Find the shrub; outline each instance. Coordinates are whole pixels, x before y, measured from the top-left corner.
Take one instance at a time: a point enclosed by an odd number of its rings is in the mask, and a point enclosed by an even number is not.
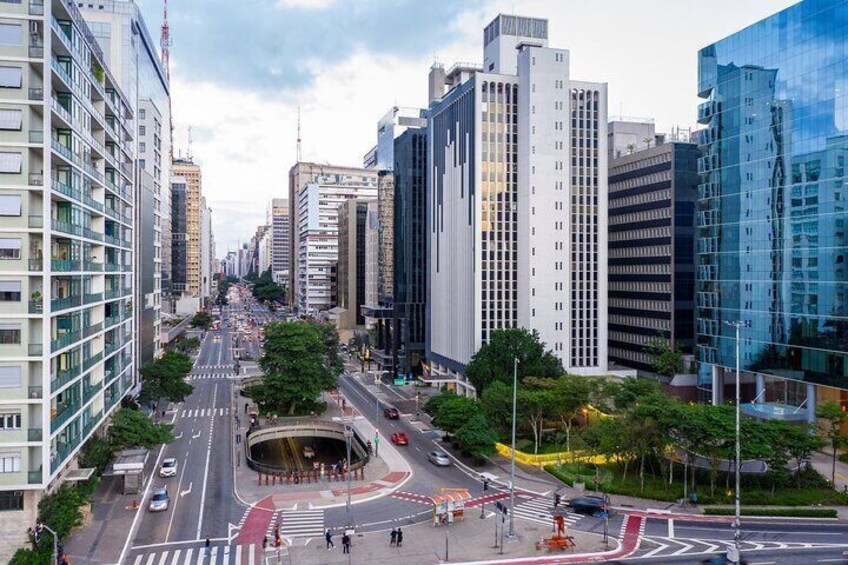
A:
[[[86,502],[83,492],[75,486],[66,482],[54,493],[43,498],[38,505],[38,521],[43,522],[56,532],[58,538],[63,539],[76,527],[82,524],[83,518],[81,508]]]
[[[763,516],[786,517],[821,518],[837,518],[837,510],[829,508],[812,508],[794,507],[792,508],[742,508],[740,513],[744,516]],[[726,516],[735,514],[735,509],[731,507],[709,507],[704,509],[705,515],[713,515]]]

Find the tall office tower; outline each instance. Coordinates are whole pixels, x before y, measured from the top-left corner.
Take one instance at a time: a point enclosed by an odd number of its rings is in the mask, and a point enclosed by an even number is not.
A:
[[[694,211],[699,180],[697,166],[700,152],[696,144],[671,141],[635,151],[610,160],[609,191],[609,359],[626,367],[652,372],[651,356],[645,351],[648,343],[660,337],[671,346],[678,347],[686,354],[692,354],[694,343],[694,288],[695,270],[694,247]],[[621,129],[621,121],[609,123],[610,130]]]
[[[698,165],[702,174],[697,211],[697,351],[702,398],[720,403],[735,382],[736,330],[724,322],[747,322],[740,332],[744,412],[762,418],[815,421],[815,408],[821,400],[837,400],[845,406],[848,398],[848,255],[845,163],[848,152],[848,137],[843,86],[848,82],[848,68],[841,62],[848,48],[848,0],[805,0],[699,51],[699,122],[705,126],[699,135],[704,154]]]
[[[272,199],[269,222],[272,227],[272,270],[275,282],[282,285],[287,283],[290,266],[289,246],[291,235],[291,230],[289,214],[289,201],[285,199],[276,199]]]
[[[268,226],[264,231],[258,243],[258,273],[261,274],[272,268],[273,250],[273,226]]]
[[[289,286],[289,298],[293,307],[302,315],[312,315],[336,306],[337,295],[335,270],[338,259],[338,209],[340,204],[351,199],[375,199],[377,195],[377,172],[363,169],[301,162],[294,165],[289,172],[290,223],[292,235]]]
[[[171,271],[172,275],[172,288],[175,295],[179,296],[185,293],[187,285],[187,222],[186,218],[187,204],[187,182],[184,176],[172,176],[171,181],[172,207],[171,211],[172,225],[172,251],[171,255],[172,261]]]
[[[338,297],[337,306],[343,310],[339,316],[338,329],[349,330],[366,323],[360,308],[365,304],[367,283],[366,276],[367,261],[366,256],[367,252],[366,235],[368,219],[368,207],[372,200],[350,199],[341,203],[338,208],[338,236],[337,292]]]
[[[0,229],[0,345],[0,386],[2,392],[0,449],[3,469],[0,494],[0,559],[8,560],[14,549],[27,543],[26,529],[35,523],[38,501],[63,483],[81,446],[95,433],[134,384],[135,371],[132,298],[134,202],[132,137],[134,132],[132,106],[120,87],[75,3],[51,1],[0,4],[0,88],[4,92],[0,104]]]
[[[369,304],[378,304],[391,308],[393,301],[394,238],[394,196],[395,184],[393,171],[383,171],[378,172],[378,198],[376,204],[377,257],[376,266],[376,288],[374,301],[368,301]]]
[[[185,209],[186,240],[185,265],[186,274],[185,287],[181,293],[185,296],[199,298],[201,294],[201,211],[202,179],[201,168],[191,158],[181,159],[173,159],[172,172],[173,177],[182,177],[185,181],[186,202]]]
[[[200,241],[199,262],[200,284],[200,294],[201,304],[211,296],[212,263],[214,259],[214,255],[212,251],[212,225],[211,210],[207,205],[206,198],[201,195],[200,202]]]
[[[141,365],[161,353],[159,336],[164,277],[166,301],[170,276],[170,201],[169,166],[166,162],[170,149],[170,89],[153,41],[139,8],[133,0],[100,0],[95,4],[79,2],[80,12],[86,20],[93,35],[104,52],[105,63],[113,70],[119,86],[126,94],[136,117],[134,139],[131,145],[136,152],[136,223],[138,227],[135,233],[135,289],[134,304],[138,310],[136,318],[137,354]]]
[[[394,141],[409,128],[426,128],[427,124],[425,109],[393,106],[378,122],[377,133],[377,144],[363,157],[363,167],[368,169],[385,170],[392,170],[394,166]]]
[[[607,154],[606,85],[570,79],[568,51],[547,47],[548,20],[500,15],[484,30],[484,66],[455,65],[447,74],[439,66],[431,70],[431,93],[439,99],[430,106],[428,171],[429,295],[428,357],[432,362],[432,377],[469,394],[474,392],[461,373],[472,356],[498,328],[522,327],[538,331],[543,342],[560,358],[566,370],[575,374],[607,374]],[[440,80],[449,90],[440,93]]]
[[[368,201],[365,229],[365,252],[364,256],[365,264],[365,298],[362,306],[369,304],[377,304],[383,265],[380,261],[381,229],[378,201]]]
[[[392,344],[393,364],[399,373],[405,375],[412,373],[420,375],[425,346],[425,322],[427,235],[425,218],[427,178],[427,128],[411,128],[395,139],[394,156],[394,254],[392,334],[394,338]]]

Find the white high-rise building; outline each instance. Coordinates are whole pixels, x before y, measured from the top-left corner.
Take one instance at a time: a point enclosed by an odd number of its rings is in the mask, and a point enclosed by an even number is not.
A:
[[[499,14],[484,30],[484,65],[457,64],[446,73],[438,64],[431,70],[430,87],[428,174],[428,307],[427,350],[432,379],[446,382],[467,394],[475,392],[462,375],[466,364],[497,328],[521,327],[538,331],[543,342],[560,358],[566,371],[577,374],[605,374],[607,370],[607,84],[572,80],[569,70],[569,51],[548,47],[548,20]]]
[[[201,196],[200,201],[200,248],[199,263],[200,285],[200,303],[203,304],[204,300],[211,296],[212,267],[214,259],[214,251],[212,247],[212,225],[211,210],[207,205],[206,197]]]
[[[81,447],[100,428],[134,385],[135,363],[133,248],[135,217],[133,108],[73,1],[49,0],[42,2],[0,2],[0,23],[3,39],[0,55],[0,247],[0,447],[3,468],[0,483],[0,561],[7,562],[15,548],[27,544],[26,530],[35,523],[40,499],[60,486],[67,476]]]

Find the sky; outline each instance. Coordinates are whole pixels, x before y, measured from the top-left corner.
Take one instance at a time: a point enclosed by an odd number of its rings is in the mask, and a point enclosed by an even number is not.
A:
[[[203,168],[203,192],[213,212],[213,225],[219,258],[248,240],[265,218],[271,198],[288,198],[288,169],[296,162],[297,114],[300,107],[303,160],[361,167],[363,155],[376,143],[377,121],[393,106],[423,107],[427,102],[427,76],[431,63],[482,62],[482,28],[501,12],[549,19],[549,46],[570,50],[572,79],[608,82],[609,114],[655,119],[658,132],[695,126],[697,50],[796,2],[792,0],[400,0],[170,0],[169,13],[175,155],[187,154],[189,126],[192,133],[191,155]],[[158,37],[162,19],[162,0],[138,0],[152,36]]]

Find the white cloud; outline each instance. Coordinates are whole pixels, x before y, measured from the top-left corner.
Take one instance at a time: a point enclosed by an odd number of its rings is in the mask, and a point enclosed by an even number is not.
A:
[[[277,5],[282,8],[296,8],[319,9],[324,9],[335,3],[337,0],[277,0]]]

